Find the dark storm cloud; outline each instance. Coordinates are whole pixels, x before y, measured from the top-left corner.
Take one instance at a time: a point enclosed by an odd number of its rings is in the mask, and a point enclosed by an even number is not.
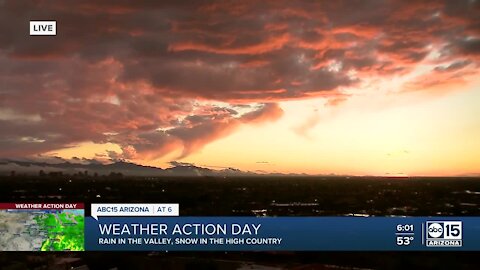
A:
[[[0,1],[0,118],[2,125],[0,140],[0,155],[28,155],[69,146],[82,141],[113,142],[122,146],[126,157],[158,157],[181,148],[185,156],[214,140],[231,133],[238,125],[276,120],[283,114],[276,101],[321,96],[336,100],[343,87],[357,86],[364,77],[394,75],[411,71],[436,48],[441,51],[441,62],[436,70],[446,74],[441,78],[453,78],[451,72],[478,65],[479,45],[479,1],[172,1],[13,1]],[[54,37],[29,37],[28,21],[34,19],[56,19],[58,24],[58,35]],[[350,76],[349,71],[356,71],[357,77]],[[221,102],[232,105],[208,105]],[[249,111],[241,115],[240,109]]]
[[[480,38],[473,38],[471,39],[461,40],[456,44],[461,52],[468,55],[477,55],[477,57],[480,53]]]

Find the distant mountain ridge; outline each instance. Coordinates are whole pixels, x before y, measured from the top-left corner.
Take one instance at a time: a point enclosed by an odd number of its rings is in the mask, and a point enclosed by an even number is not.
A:
[[[13,173],[17,175],[39,175],[40,170],[47,174],[60,172],[71,175],[75,174],[88,172],[89,175],[109,175],[112,173],[120,173],[125,176],[154,177],[160,177],[169,176],[173,177],[180,176],[214,176],[218,177],[237,176],[311,176],[334,177],[347,177],[351,175],[325,174],[321,174],[289,173],[289,174],[273,172],[259,171],[254,172],[248,171],[244,171],[231,167],[219,169],[212,169],[195,165],[195,164],[174,161],[170,162],[171,167],[163,168],[151,166],[147,166],[121,160],[113,161],[106,163],[95,159],[75,158],[68,160],[57,157],[50,157],[37,160],[33,158],[25,159],[12,159],[0,158],[0,175],[10,175]],[[450,176],[453,177],[480,177],[480,173],[471,173]],[[392,177],[388,175],[381,177]]]
[[[233,168],[228,168],[220,170],[215,170],[194,165],[187,163],[172,162],[173,166],[165,169],[151,166],[146,166],[124,161],[117,161],[105,164],[93,159],[93,160],[82,159],[82,163],[73,162],[66,160],[58,160],[58,162],[50,162],[27,160],[0,159],[0,173],[4,175],[12,172],[31,175],[37,175],[41,169],[44,173],[55,172],[61,172],[67,174],[72,174],[86,171],[91,174],[97,173],[99,175],[107,175],[113,172],[122,174],[126,176],[150,176],[154,177],[165,176],[249,176],[258,174],[251,172],[246,172]]]

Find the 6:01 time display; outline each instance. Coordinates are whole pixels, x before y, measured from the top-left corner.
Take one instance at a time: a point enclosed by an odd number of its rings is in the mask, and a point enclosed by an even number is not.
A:
[[[413,232],[414,230],[414,225],[412,224],[398,224],[396,228],[397,232]]]

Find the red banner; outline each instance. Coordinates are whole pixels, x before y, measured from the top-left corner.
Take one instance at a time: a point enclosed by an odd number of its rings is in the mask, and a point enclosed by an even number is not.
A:
[[[0,209],[27,209],[25,210],[32,209],[84,209],[84,203],[0,203]]]

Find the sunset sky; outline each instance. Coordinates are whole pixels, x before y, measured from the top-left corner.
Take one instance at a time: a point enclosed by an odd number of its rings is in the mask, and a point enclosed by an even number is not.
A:
[[[96,159],[105,162],[124,160],[140,164],[166,167],[174,160],[212,168],[232,167],[255,172],[372,175],[463,175],[480,173],[480,0],[426,1],[81,1],[0,1],[0,157],[14,158],[58,156],[67,159],[74,157]],[[29,20],[57,20],[57,36],[29,37]]]

